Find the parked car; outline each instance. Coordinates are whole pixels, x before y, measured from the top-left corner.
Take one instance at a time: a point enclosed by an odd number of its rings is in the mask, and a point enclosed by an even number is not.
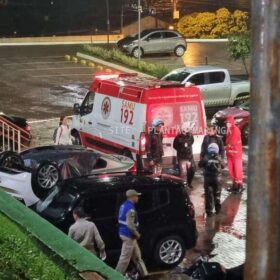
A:
[[[249,129],[249,120],[250,116],[249,107],[249,101],[239,106],[226,108],[226,109],[219,111],[214,115],[211,121],[211,123],[217,126],[217,130],[219,135],[225,137],[226,133],[226,126],[225,122],[226,118],[230,115],[234,115],[236,125],[240,128],[242,137],[242,141],[244,145],[248,145]]]
[[[247,80],[241,81],[243,80],[236,79],[232,79],[227,69],[211,66],[205,65],[204,66],[186,67],[180,68],[172,71],[163,77],[162,80],[169,81],[175,81],[184,84],[190,83],[195,85],[201,90],[205,107],[237,106],[243,103],[248,100],[249,96],[250,88],[250,82]]]
[[[150,176],[144,176],[132,175],[128,176],[109,174],[106,176],[89,176],[82,178],[75,178],[65,181],[61,188],[54,188],[45,199],[38,202],[32,209],[44,218],[66,233],[73,222],[72,212],[73,208],[79,206],[84,208],[89,220],[91,220],[95,222],[106,245],[106,249],[109,264],[114,265],[120,254],[121,242],[118,235],[118,211],[121,204],[125,199],[125,192],[132,187],[142,194],[138,204],[136,206],[139,218],[141,237],[140,242],[141,249],[146,262],[162,267],[172,267],[181,262],[185,255],[185,249],[191,248],[195,246],[197,237],[196,224],[194,217],[194,207],[182,183],[171,176],[166,175],[164,178],[157,178]]]
[[[22,144],[23,145],[27,147],[30,145],[32,138],[31,132],[31,128],[26,119],[21,117],[3,113],[4,112],[0,112],[0,150],[4,150],[2,145],[5,145],[5,149],[10,148],[10,150],[13,146],[13,138],[14,136],[15,144],[17,144],[18,140],[18,136],[16,131],[20,131],[20,140]],[[13,129],[15,129],[15,131],[13,134]],[[4,140],[3,138],[4,135]]]
[[[171,53],[173,53],[179,57],[183,56],[187,48],[187,44],[185,39],[178,31],[165,29],[145,29],[140,34],[140,52],[139,54],[138,41],[138,34],[131,36],[126,37],[118,41],[117,44],[118,48],[124,52],[137,58],[145,54]]]
[[[2,168],[0,172],[1,187],[11,194],[24,202],[28,206],[34,204],[50,190],[54,187],[61,184],[64,180],[75,177],[79,177],[91,174],[97,174],[111,172],[129,172],[134,173],[136,169],[134,161],[124,156],[118,155],[110,155],[100,154],[92,150],[87,149],[80,146],[56,146],[47,146],[39,147],[27,150],[19,154],[12,152],[5,152],[0,155],[0,165]],[[13,172],[9,171],[13,168]]]

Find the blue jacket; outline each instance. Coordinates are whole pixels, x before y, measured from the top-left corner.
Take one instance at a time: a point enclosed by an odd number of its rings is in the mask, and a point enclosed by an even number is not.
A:
[[[128,212],[132,210],[135,211],[135,225],[138,226],[138,219],[134,204],[131,201],[127,200],[121,205],[121,206],[119,210],[118,223],[119,221],[119,235],[120,235],[131,238],[131,237],[135,237],[134,236],[127,226],[127,222],[126,217]]]

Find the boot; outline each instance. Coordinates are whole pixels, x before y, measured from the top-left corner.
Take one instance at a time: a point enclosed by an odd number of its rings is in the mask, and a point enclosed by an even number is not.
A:
[[[243,184],[242,183],[238,183],[237,185],[237,189],[236,189],[235,193],[242,193],[244,190]]]
[[[227,188],[227,191],[233,193],[237,190],[238,186],[236,182],[235,181],[232,185]]]

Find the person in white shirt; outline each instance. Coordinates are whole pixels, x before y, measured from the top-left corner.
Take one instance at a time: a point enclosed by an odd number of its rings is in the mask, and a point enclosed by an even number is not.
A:
[[[71,139],[71,135],[70,130],[68,124],[68,118],[64,116],[63,115],[60,119],[59,127],[58,128],[56,134],[55,141],[55,145],[67,145],[72,144]]]

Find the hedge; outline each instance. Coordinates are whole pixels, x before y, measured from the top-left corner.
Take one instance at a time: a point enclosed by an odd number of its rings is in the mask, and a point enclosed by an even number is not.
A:
[[[74,272],[66,271],[61,267],[57,266],[51,259],[50,257],[43,253],[41,248],[37,247],[40,245],[34,242],[30,236],[7,218],[4,215],[0,214],[0,267],[0,279],[3,280],[68,280],[81,279]]]
[[[82,52],[97,57],[106,61],[115,62],[122,65],[132,69],[135,70],[160,78],[167,74],[170,71],[166,67],[162,65],[158,65],[146,62],[126,55],[116,48],[108,49],[102,47],[89,45],[84,45],[82,49]]]

